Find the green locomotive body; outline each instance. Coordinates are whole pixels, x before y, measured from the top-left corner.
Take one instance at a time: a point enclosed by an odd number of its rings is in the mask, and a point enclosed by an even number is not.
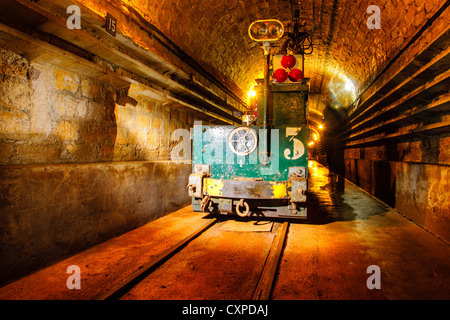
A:
[[[195,125],[193,132],[193,172],[189,178],[189,194],[192,198],[192,206],[194,211],[228,214],[237,214],[241,216],[285,217],[306,218],[306,200],[308,169],[308,145],[310,138],[310,131],[307,125],[307,109],[308,85],[303,83],[290,83],[268,85],[268,93],[263,85],[256,88],[258,111],[256,123],[248,126],[211,126]],[[264,106],[268,106],[268,110],[264,110]]]

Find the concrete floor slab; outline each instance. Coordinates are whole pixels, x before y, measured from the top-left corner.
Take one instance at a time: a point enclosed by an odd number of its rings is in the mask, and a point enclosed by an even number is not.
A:
[[[291,224],[285,250],[279,269],[278,280],[271,298],[285,300],[310,299],[450,299],[450,248],[449,244],[411,221],[396,211],[377,200],[350,182],[334,174],[330,174],[327,169],[312,162],[310,191],[315,195],[310,205],[310,212],[314,212],[313,220],[302,224]],[[378,266],[381,289],[368,289],[367,280],[372,284],[375,280],[369,277],[376,275],[369,266]],[[316,205],[318,210],[311,211]]]
[[[450,245],[341,177],[331,173],[326,168],[311,162],[308,207],[309,219],[291,223],[272,296],[274,300],[357,299],[450,299]],[[95,299],[143,265],[206,223],[207,219],[187,207],[49,267],[0,288],[0,299]],[[124,298],[131,299],[249,299],[253,287],[257,281],[259,273],[275,232],[242,232],[221,230],[224,222],[209,230],[176,255],[176,259],[170,260],[148,278],[141,289],[132,291]],[[67,268],[72,265],[79,266],[81,271],[81,290],[68,290],[66,283],[71,274],[67,273]],[[379,269],[379,277],[375,280],[371,265]],[[375,283],[379,279],[380,289],[370,289],[368,285]]]

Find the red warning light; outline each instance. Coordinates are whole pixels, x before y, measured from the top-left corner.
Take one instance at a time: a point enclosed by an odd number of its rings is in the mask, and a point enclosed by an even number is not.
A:
[[[303,62],[303,55],[295,55],[288,54],[284,55],[274,55],[273,60],[273,70],[275,70],[273,74],[273,84],[280,84],[298,83],[304,81]],[[285,74],[287,74],[287,78],[285,78]]]
[[[280,68],[276,70],[275,71],[273,74],[274,79],[279,83],[281,83],[285,82],[288,78],[288,74],[286,70],[281,68]]]
[[[289,72],[288,76],[290,81],[295,82],[299,82],[297,81],[303,80],[303,72],[301,70],[297,69],[293,69]]]
[[[281,64],[284,68],[288,69],[292,69],[296,64],[296,58],[292,55],[284,55],[281,60]]]

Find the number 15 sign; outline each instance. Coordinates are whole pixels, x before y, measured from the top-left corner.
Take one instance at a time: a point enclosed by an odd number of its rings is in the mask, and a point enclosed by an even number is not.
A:
[[[116,36],[117,26],[117,19],[113,17],[108,13],[107,12],[106,21],[106,31],[110,34],[115,37]]]

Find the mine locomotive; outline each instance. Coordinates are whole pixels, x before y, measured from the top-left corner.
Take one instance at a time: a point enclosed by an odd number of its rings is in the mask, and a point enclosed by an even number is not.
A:
[[[265,76],[254,89],[256,96],[254,100],[256,115],[243,126],[193,125],[193,172],[189,177],[188,189],[194,211],[246,216],[307,218],[306,206],[308,181],[308,145],[310,138],[310,130],[307,125],[308,117],[307,103],[308,97],[308,84],[303,75],[304,68],[303,53],[271,54],[272,42],[280,39],[284,32],[284,25],[276,20],[255,21],[250,27],[249,34],[254,41],[262,41],[265,55]]]

